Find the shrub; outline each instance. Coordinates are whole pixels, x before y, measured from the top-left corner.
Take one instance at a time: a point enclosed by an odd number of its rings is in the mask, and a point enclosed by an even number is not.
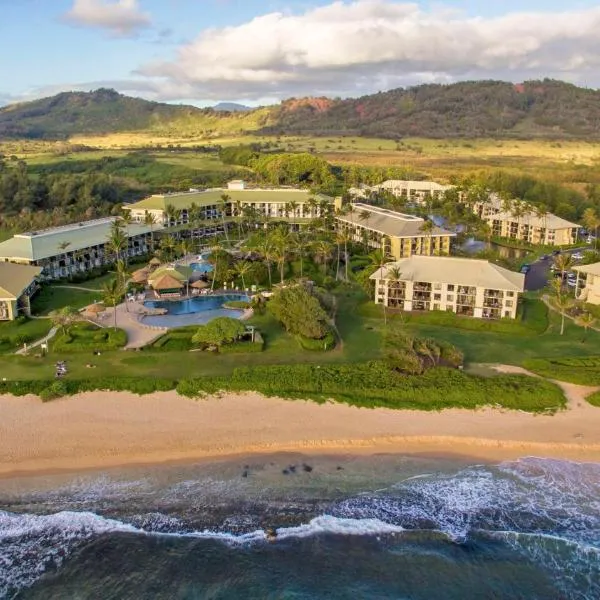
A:
[[[82,352],[95,350],[104,351],[116,349],[125,346],[127,342],[127,334],[122,329],[104,328],[100,328],[90,323],[84,322],[77,322],[69,327],[65,332],[59,332],[51,342],[53,350],[57,352]]]
[[[600,408],[600,392],[595,392],[590,395],[586,397],[586,401],[590,404],[592,405]]]
[[[269,309],[277,320],[281,322],[286,330],[293,335],[300,335],[306,338],[321,339],[326,335],[329,329],[327,314],[316,297],[311,294],[303,285],[298,285],[277,290],[269,302]]]
[[[313,351],[326,351],[335,347],[335,334],[330,329],[323,338],[317,339],[308,338],[297,334],[296,338],[303,349]]]
[[[67,387],[64,382],[65,381],[57,380],[51,384],[47,387],[42,390],[39,394],[40,399],[45,402],[68,395],[68,391]]]
[[[264,347],[262,343],[260,343],[249,341],[239,341],[232,344],[222,346],[219,350],[220,353],[225,354],[250,353],[262,352]]]
[[[251,306],[250,302],[246,301],[236,300],[230,300],[232,301],[228,301],[223,304],[223,308],[232,309],[247,309],[251,307]]]

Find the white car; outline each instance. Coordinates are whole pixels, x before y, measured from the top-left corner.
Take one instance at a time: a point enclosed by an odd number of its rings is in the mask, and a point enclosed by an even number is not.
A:
[[[573,259],[574,260],[578,261],[579,260],[583,260],[584,256],[581,252],[576,252],[571,255]]]

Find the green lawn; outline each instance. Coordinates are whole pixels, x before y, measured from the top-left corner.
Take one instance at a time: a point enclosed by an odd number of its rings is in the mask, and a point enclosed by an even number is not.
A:
[[[123,377],[171,378],[176,379],[214,375],[231,375],[236,367],[245,366],[254,367],[262,365],[359,363],[382,358],[382,338],[387,328],[398,327],[420,337],[428,337],[452,343],[464,352],[467,363],[505,363],[519,365],[532,358],[548,358],[600,356],[600,334],[591,330],[584,343],[582,329],[567,321],[564,336],[559,336],[560,320],[553,312],[549,317],[547,330],[538,334],[540,311],[534,309],[532,320],[514,324],[514,332],[509,329],[504,332],[464,328],[464,320],[459,320],[461,327],[436,324],[426,315],[390,315],[386,326],[381,311],[355,289],[341,288],[336,294],[338,303],[337,324],[342,340],[342,345],[329,352],[313,352],[302,349],[295,338],[286,333],[270,314],[255,315],[249,323],[258,327],[265,340],[264,352],[245,354],[218,354],[172,350],[167,352],[148,351],[136,352],[110,350],[97,357],[90,352],[74,353],[53,352],[46,358],[8,356],[0,358],[0,369],[5,377],[15,379],[50,378],[53,374],[54,361],[67,358],[71,378]],[[94,293],[51,287],[45,292],[51,296],[43,305],[43,310],[74,303],[82,305],[97,299]],[[469,321],[470,326],[489,326],[489,321]],[[86,367],[90,361],[97,365],[93,370]],[[506,327],[507,323],[497,323],[498,327]]]
[[[11,353],[22,347],[24,342],[30,343],[47,335],[52,325],[50,319],[20,319],[13,321],[0,323],[0,353]]]
[[[46,285],[35,295],[32,301],[32,311],[34,315],[47,315],[53,310],[68,306],[78,309],[82,308],[98,300],[101,300],[101,292],[97,293],[79,289],[74,289],[70,287],[61,287],[57,285]],[[82,286],[86,287],[83,283]]]

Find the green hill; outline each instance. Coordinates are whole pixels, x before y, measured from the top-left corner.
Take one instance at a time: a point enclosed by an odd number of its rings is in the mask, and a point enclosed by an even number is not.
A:
[[[52,97],[0,108],[0,138],[65,139],[76,134],[107,134],[119,132],[151,132],[161,135],[187,137],[217,137],[221,135],[265,134],[332,135],[346,135],[391,138],[412,137],[444,138],[461,137],[599,139],[600,135],[600,91],[581,88],[560,81],[544,80],[514,84],[496,81],[465,82],[448,85],[424,85],[374,94],[355,99],[333,100],[326,98],[288,99],[280,105],[241,112],[230,112],[153,102],[122,95],[113,90],[101,89],[91,92],[66,92]]]
[[[321,135],[348,135],[389,138],[414,137],[442,138],[457,137],[501,137],[598,138],[600,134],[600,92],[552,80],[543,80],[517,84],[495,81],[466,82],[449,85],[424,85],[406,89],[398,89],[354,99],[331,101],[324,99],[289,100],[278,107],[273,117],[274,125],[262,131],[274,133]]]

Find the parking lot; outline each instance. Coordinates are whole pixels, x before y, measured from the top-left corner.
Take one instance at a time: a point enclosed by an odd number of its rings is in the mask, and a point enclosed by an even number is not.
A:
[[[526,291],[534,291],[539,290],[545,287],[552,274],[551,269],[553,262],[554,256],[551,255],[546,258],[540,259],[530,264],[530,269],[525,278],[525,287]],[[586,247],[564,251],[566,253],[577,254],[575,253],[590,249]]]

